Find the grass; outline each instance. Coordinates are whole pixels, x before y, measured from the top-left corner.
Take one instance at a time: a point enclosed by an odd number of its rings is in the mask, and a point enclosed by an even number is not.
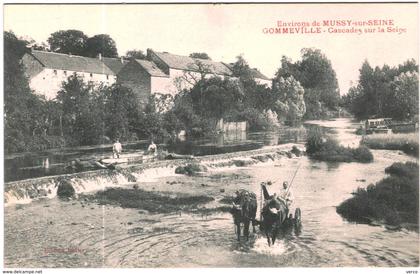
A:
[[[137,189],[110,188],[103,191],[100,191],[93,195],[84,196],[89,200],[101,204],[109,204],[118,205],[124,208],[133,208],[145,210],[154,213],[166,213],[177,212],[182,210],[187,211],[196,211],[199,206],[215,200],[213,197],[203,195],[191,196],[170,196],[148,191]]]
[[[371,184],[365,188],[359,188],[353,193],[353,197],[340,204],[337,208],[337,212],[350,221],[361,222],[365,222],[369,223],[373,220],[384,224],[398,226],[404,223],[418,224],[419,204],[419,168],[417,163],[409,162],[404,163],[395,163],[385,169],[385,172],[390,175],[375,184]]]
[[[376,134],[365,136],[361,143],[372,149],[401,150],[406,153],[418,157],[419,155],[419,133],[403,133],[399,134]]]
[[[317,128],[312,128],[309,132],[306,144],[306,151],[309,156],[313,159],[325,161],[330,162],[358,162],[367,163],[373,161],[373,156],[369,149],[365,146],[361,146],[357,148],[353,148],[341,146],[336,140],[330,137],[323,133],[321,129]]]

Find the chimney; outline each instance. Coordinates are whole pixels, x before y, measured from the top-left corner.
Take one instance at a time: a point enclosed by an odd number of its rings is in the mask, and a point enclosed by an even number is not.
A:
[[[122,55],[120,59],[122,64],[124,63],[124,57]]]
[[[153,51],[151,48],[148,48],[147,51],[147,59],[151,60],[151,57],[154,52]]]
[[[98,53],[98,59],[101,60],[102,60],[102,54],[100,53]]]

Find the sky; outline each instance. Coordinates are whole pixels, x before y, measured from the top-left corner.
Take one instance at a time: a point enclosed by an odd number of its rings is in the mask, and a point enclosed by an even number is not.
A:
[[[249,64],[271,78],[281,65],[280,61],[283,55],[295,61],[301,59],[301,48],[318,48],[327,56],[336,72],[341,94],[345,94],[352,83],[357,83],[360,66],[367,59],[372,66],[390,65],[394,66],[414,57],[418,64],[419,39],[418,34],[418,9],[416,3],[356,4],[311,4],[166,4],[62,5],[4,5],[4,30],[11,30],[18,36],[28,36],[39,42],[46,41],[51,33],[59,30],[76,29],[83,31],[86,35],[109,34],[116,42],[119,54],[123,55],[127,50],[139,49],[145,52],[147,48],[182,55],[187,55],[193,52],[206,52],[214,61],[234,62],[237,56],[242,54]],[[371,20],[393,20],[392,29],[404,29],[402,33],[391,32],[377,33],[377,27],[362,27],[375,29],[375,33],[331,33],[325,25],[321,33],[309,34],[265,34],[264,30],[277,27],[279,21],[293,25],[317,22],[322,24],[324,20],[351,20],[355,22]],[[342,26],[338,29],[351,29],[352,27]]]

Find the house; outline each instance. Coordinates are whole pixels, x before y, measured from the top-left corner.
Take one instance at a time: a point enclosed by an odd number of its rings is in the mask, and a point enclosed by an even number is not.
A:
[[[106,85],[111,85],[117,81],[117,74],[112,70],[99,58],[91,58],[80,56],[33,50],[29,53],[26,53],[22,58],[22,63],[24,67],[25,73],[28,78],[30,88],[40,95],[44,95],[48,99],[54,99],[62,86],[62,82],[66,81],[70,75],[77,75],[86,81],[95,85],[103,84]]]
[[[145,60],[132,59],[119,71],[117,78],[120,84],[133,90],[137,97],[137,98],[142,105],[146,104],[150,95],[156,93],[160,93],[164,94],[176,92],[175,88],[172,83],[172,80],[168,74],[166,74],[161,70],[152,62]]]
[[[117,76],[120,71],[129,61],[123,57],[118,58],[102,57],[99,54],[98,58],[116,74]]]
[[[147,60],[132,60],[120,70],[117,76],[118,82],[125,86],[130,87],[138,96],[142,103],[147,102],[149,95],[157,93],[174,95],[185,88],[191,88],[196,82],[204,77],[208,77],[217,76],[223,78],[228,77],[232,77],[232,71],[229,65],[221,62],[172,54],[167,52],[158,52],[148,48],[147,53]],[[256,81],[261,84],[266,84],[271,87],[271,80],[254,68],[252,71]]]

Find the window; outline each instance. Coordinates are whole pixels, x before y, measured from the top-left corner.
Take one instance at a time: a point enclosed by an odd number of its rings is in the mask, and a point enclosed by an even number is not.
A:
[[[93,75],[94,74],[90,73],[90,77],[93,77]]]
[[[106,79],[108,80],[109,79],[109,75],[106,75]]]

